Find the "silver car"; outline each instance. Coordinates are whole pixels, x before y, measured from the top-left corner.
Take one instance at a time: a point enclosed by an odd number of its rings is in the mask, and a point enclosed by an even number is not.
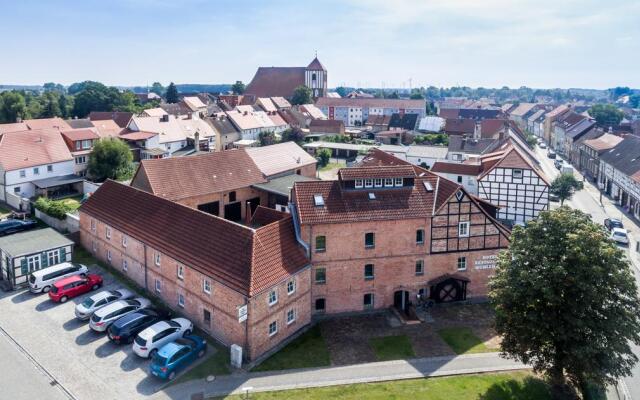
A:
[[[141,309],[147,308],[151,306],[151,303],[147,298],[137,297],[133,299],[123,300],[118,300],[95,311],[90,320],[90,328],[98,332],[103,332],[116,320],[123,316]]]
[[[86,298],[82,303],[75,306],[75,314],[78,319],[83,320],[89,319],[94,312],[100,308],[105,306],[115,301],[128,299],[133,297],[134,293],[126,289],[118,289],[112,290],[103,291]]]

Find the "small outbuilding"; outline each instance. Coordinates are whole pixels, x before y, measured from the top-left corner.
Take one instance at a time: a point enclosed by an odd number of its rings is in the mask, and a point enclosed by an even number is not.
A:
[[[73,250],[74,242],[51,228],[46,228],[18,233],[0,238],[0,259],[1,271],[0,282],[6,288],[14,289],[28,285],[28,275],[37,270],[65,262],[71,261]]]

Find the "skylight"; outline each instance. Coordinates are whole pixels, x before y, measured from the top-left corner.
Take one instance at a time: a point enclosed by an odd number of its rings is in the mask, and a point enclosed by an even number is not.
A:
[[[429,182],[425,181],[423,182],[425,189],[428,191],[426,192],[431,192],[433,191],[433,187],[432,186]]]
[[[315,206],[324,206],[325,203],[324,202],[323,196],[320,194],[315,194],[314,197],[314,202]]]
[[[376,198],[375,193],[370,193],[372,192],[368,193],[368,196],[369,200],[375,200]]]

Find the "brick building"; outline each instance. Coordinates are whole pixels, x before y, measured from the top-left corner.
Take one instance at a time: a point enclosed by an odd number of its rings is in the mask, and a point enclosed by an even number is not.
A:
[[[296,182],[293,189],[291,210],[302,240],[308,244],[312,269],[312,308],[314,313],[341,313],[394,306],[407,312],[420,293],[438,302],[453,301],[484,297],[487,293],[487,283],[495,263],[497,253],[508,245],[509,231],[492,217],[496,209],[468,194],[463,187],[418,167],[406,165],[342,168],[337,181]]]
[[[128,186],[107,180],[80,209],[80,233],[82,245],[102,261],[119,270],[172,308],[179,311],[200,327],[225,344],[238,344],[242,346],[248,359],[255,359],[310,322],[310,269],[302,247],[297,243],[291,218],[288,214],[260,207],[256,211],[249,225],[242,225],[210,215]],[[246,319],[240,318],[246,305]]]

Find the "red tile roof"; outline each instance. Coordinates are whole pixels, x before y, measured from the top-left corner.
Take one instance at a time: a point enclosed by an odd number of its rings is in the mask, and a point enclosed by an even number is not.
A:
[[[309,264],[303,251],[296,241],[291,217],[287,215],[260,228],[254,229],[172,202],[134,188],[108,180],[81,206],[80,211],[113,227],[215,280],[244,295],[252,296],[280,282]]]
[[[593,139],[589,139],[584,141],[584,145],[589,147],[595,150],[599,153],[603,152],[612,148],[619,144],[623,139],[622,137],[607,133],[597,138]]]
[[[119,137],[124,140],[135,140],[133,141],[141,140],[145,140],[157,135],[159,134],[154,132],[138,131],[122,131],[127,133],[122,133]]]
[[[95,121],[112,120],[121,128],[126,128],[133,117],[133,113],[129,112],[104,112],[92,111],[88,117],[91,121]]]
[[[0,135],[4,133],[13,132],[17,132],[22,131],[30,129],[29,128],[26,123],[22,122],[18,123],[16,123],[0,124]]]
[[[140,189],[145,190],[164,198],[174,201],[207,194],[223,192],[248,187],[254,184],[267,182],[259,169],[243,148],[187,157],[176,157],[161,159],[143,160],[132,180],[131,185]]]
[[[449,119],[449,118],[445,120],[445,125],[443,131],[448,134],[473,134],[475,129],[475,121],[472,119]]]
[[[315,105],[318,107],[369,107],[386,108],[409,109],[419,109],[423,110],[425,107],[425,100],[397,99],[367,98],[340,98],[322,97],[317,99]]]
[[[73,128],[69,125],[62,119],[58,117],[52,117],[54,118],[31,119],[23,121],[31,130],[44,129],[56,129],[60,130],[71,129]]]
[[[95,131],[95,129],[87,128],[79,129],[64,130],[60,133],[66,138],[72,141],[85,140],[99,139],[100,137]]]
[[[245,90],[245,95],[251,95],[257,97],[282,97],[289,98],[293,95],[295,88],[305,83],[305,67],[259,67],[251,82],[247,86]]]
[[[399,158],[382,150],[373,147],[362,160],[356,165],[359,167],[387,166],[400,165],[407,165],[412,167],[417,176],[422,176],[429,171],[419,166],[414,165],[407,161]]]
[[[451,119],[458,119],[459,109],[440,109],[439,114],[440,118]]]
[[[486,119],[481,121],[481,138],[492,138],[501,131],[508,128],[509,124],[508,120],[502,119]]]
[[[482,166],[479,164],[471,164],[448,162],[440,161],[436,161],[433,165],[430,171],[436,173],[443,173],[478,176],[482,170]]]
[[[59,130],[55,129],[40,129],[17,132],[6,133],[0,136],[0,164],[5,171],[16,170],[18,169],[73,160],[73,158]]]
[[[339,179],[344,180],[349,180],[371,178],[414,178],[416,174],[413,167],[409,165],[396,165],[394,166],[385,166],[363,167],[342,168],[338,172]]]

